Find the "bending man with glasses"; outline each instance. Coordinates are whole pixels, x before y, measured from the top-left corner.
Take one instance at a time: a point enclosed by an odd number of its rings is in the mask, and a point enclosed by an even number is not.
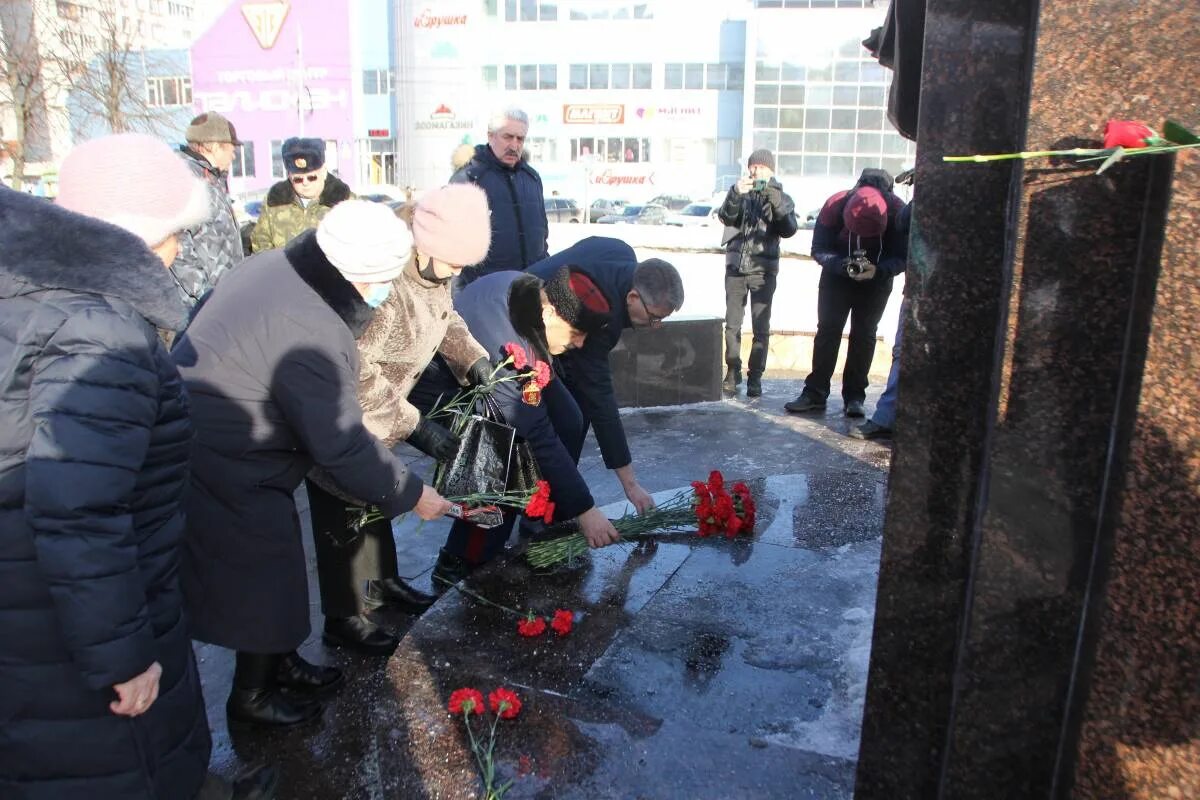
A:
[[[325,143],[321,139],[292,137],[282,144],[282,157],[287,179],[274,184],[268,192],[263,209],[251,238],[252,253],[281,248],[294,237],[307,230],[315,229],[327,212],[336,204],[353,196],[348,185],[335,176],[329,175],[325,165]]]
[[[587,274],[608,298],[623,299],[612,304],[607,326],[602,331],[590,334],[582,347],[565,353],[555,361],[563,372],[564,382],[582,411],[585,427],[593,426],[606,468],[615,471],[629,501],[641,513],[653,507],[653,500],[636,480],[630,452],[617,407],[608,355],[617,344],[624,329],[656,327],[683,305],[684,293],[681,278],[673,265],[660,259],[649,259],[639,263],[633,249],[622,240],[605,237],[590,237],[529,267],[527,271],[547,281],[561,266],[572,266]]]

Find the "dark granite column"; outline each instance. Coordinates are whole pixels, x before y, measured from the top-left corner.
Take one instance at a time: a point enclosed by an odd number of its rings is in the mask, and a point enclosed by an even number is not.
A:
[[[942,155],[1082,146],[1112,117],[1197,123],[1196,40],[1179,32],[1200,30],[1200,5],[1163,0],[1091,0],[1066,4],[1011,0],[928,0],[912,251],[907,290],[913,299],[902,357],[900,404],[856,795],[861,798],[1195,797],[1198,641],[1195,629],[1200,444],[1195,432],[1200,365],[1194,357],[1197,299],[1195,170],[1163,157],[1132,159],[1099,176],[1070,162],[945,164]]]

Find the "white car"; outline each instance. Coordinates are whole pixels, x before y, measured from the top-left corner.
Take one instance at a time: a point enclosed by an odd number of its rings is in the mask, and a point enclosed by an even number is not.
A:
[[[717,226],[721,224],[717,216],[719,209],[718,205],[707,203],[691,203],[678,212],[669,215],[665,221],[666,225],[685,227],[706,227]]]

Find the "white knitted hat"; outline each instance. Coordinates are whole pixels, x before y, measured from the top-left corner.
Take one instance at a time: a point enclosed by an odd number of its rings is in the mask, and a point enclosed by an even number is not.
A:
[[[348,281],[362,283],[378,283],[390,281],[397,277],[412,255],[414,239],[407,226],[385,205],[363,200],[346,200],[334,206],[323,218],[317,228],[316,237],[318,245],[328,259]]]
[[[161,243],[170,235],[195,226],[209,218],[211,211],[208,188],[163,141],[147,135],[127,133],[101,137],[80,144],[68,154],[59,171],[57,204],[66,209],[111,223],[134,234],[151,246]]]

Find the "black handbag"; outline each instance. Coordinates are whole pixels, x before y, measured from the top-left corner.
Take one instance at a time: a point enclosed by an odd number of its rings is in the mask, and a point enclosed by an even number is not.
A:
[[[533,491],[541,475],[528,442],[518,437],[514,428],[508,424],[497,402],[490,395],[484,395],[476,404],[475,412],[466,418],[459,433],[460,445],[454,459],[438,473],[434,486],[445,497],[460,497],[476,494],[497,494],[506,491]]]

